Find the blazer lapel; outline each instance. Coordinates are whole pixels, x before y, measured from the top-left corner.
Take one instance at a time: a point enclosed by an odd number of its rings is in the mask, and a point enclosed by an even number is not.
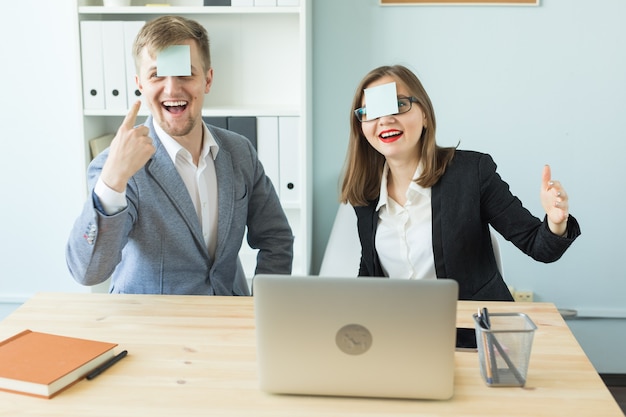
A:
[[[225,247],[225,242],[227,241],[234,211],[234,205],[235,199],[234,192],[235,180],[231,154],[222,147],[218,136],[214,134],[214,137],[220,147],[215,162],[216,176],[218,188],[218,218],[217,251],[214,258],[218,259]]]
[[[197,244],[204,249],[203,254],[208,257],[208,250],[205,243],[200,223],[192,201],[185,185],[177,171],[169,155],[164,147],[158,139],[152,124],[151,116],[145,123],[150,129],[150,135],[153,140],[156,149],[155,153],[146,165],[145,169],[148,174],[163,191],[189,228]]]
[[[431,201],[432,223],[432,241],[436,275],[438,277],[447,277],[447,275],[443,253],[443,245],[442,238],[443,234],[442,227],[442,219],[444,208],[442,203],[441,178],[431,189]]]

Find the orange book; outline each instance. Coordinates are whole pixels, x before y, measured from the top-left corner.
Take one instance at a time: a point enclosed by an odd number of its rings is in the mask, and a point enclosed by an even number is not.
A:
[[[84,377],[91,371],[114,356],[113,349],[117,344],[25,330],[5,340],[0,343],[0,390],[42,397],[50,398]]]

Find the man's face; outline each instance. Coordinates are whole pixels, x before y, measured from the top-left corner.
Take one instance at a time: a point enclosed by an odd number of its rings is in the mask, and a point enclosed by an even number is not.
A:
[[[195,128],[199,129],[204,97],[210,90],[213,74],[212,69],[204,70],[203,63],[196,42],[190,39],[181,44],[190,46],[191,62],[191,76],[157,76],[157,61],[156,56],[152,58],[145,48],[142,52],[140,58],[139,72],[136,78],[137,85],[142,94],[145,103],[159,126],[173,138],[188,136]]]

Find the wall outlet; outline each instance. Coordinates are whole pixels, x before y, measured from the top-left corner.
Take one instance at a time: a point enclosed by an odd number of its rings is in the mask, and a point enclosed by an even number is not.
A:
[[[532,302],[533,300],[533,292],[531,291],[515,291],[514,296],[514,300],[517,302]]]

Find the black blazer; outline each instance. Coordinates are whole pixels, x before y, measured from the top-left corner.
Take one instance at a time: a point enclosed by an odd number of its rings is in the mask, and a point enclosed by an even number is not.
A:
[[[509,187],[496,172],[496,165],[490,155],[469,151],[457,151],[444,174],[432,188],[431,195],[432,225],[432,241],[436,274],[438,278],[451,278],[459,282],[459,300],[498,300],[511,301],[512,297],[497,267],[490,236],[489,224],[505,238],[534,259],[545,263],[557,261],[580,233],[580,226],[571,214],[568,220],[567,235],[561,238],[550,232],[545,217],[543,222],[523,207],[521,201],[510,192]],[[355,207],[362,252],[359,276],[384,276],[375,245],[375,236],[378,220],[377,199],[365,206]]]

